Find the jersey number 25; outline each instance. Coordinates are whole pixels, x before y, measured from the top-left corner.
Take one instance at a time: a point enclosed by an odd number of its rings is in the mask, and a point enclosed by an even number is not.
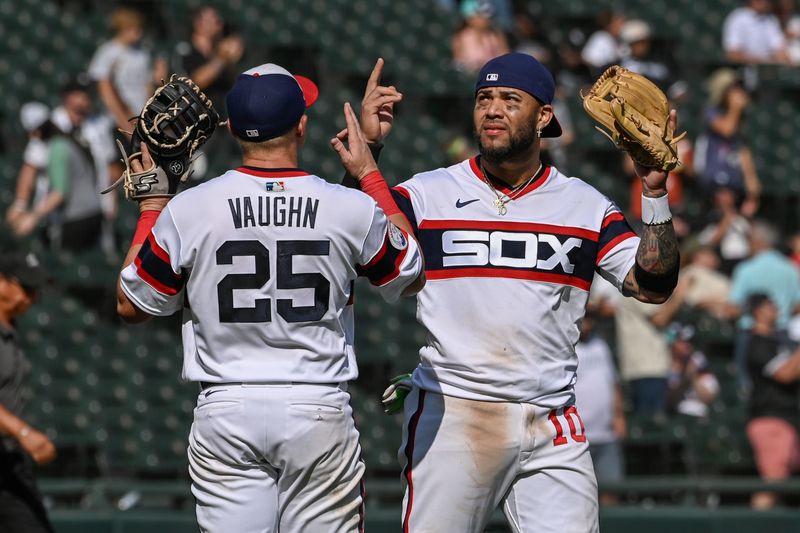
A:
[[[254,240],[226,241],[216,252],[216,265],[232,265],[234,257],[254,257],[255,273],[232,273],[225,276],[217,285],[217,290],[219,309],[219,319],[221,323],[255,323],[270,322],[272,318],[271,311],[272,303],[269,298],[256,298],[254,307],[235,307],[233,291],[239,289],[261,289],[269,280],[271,275],[270,268],[270,251],[260,241]],[[322,319],[329,307],[330,283],[321,273],[294,273],[292,269],[292,258],[297,255],[304,256],[329,256],[330,240],[298,241],[277,241],[276,289],[293,289],[310,288],[314,289],[314,306],[294,306],[292,299],[276,298],[277,312],[287,323],[318,321]]]

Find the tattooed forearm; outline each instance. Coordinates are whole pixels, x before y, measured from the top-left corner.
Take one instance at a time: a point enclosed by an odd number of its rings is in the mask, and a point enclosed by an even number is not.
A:
[[[671,222],[653,225],[645,225],[641,237],[641,241],[636,254],[636,262],[645,270],[653,274],[667,273],[675,268],[679,259],[678,245],[674,229]]]

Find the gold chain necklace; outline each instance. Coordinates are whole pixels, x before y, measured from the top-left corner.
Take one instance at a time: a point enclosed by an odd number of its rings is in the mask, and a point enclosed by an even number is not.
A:
[[[509,194],[504,193],[500,193],[491,182],[491,181],[481,163],[481,171],[483,175],[483,181],[488,185],[490,189],[496,197],[492,204],[498,209],[498,214],[502,216],[506,215],[508,211],[507,204],[519,196],[540,172],[542,168],[542,164],[541,162],[538,168],[529,179],[527,182],[512,189]]]

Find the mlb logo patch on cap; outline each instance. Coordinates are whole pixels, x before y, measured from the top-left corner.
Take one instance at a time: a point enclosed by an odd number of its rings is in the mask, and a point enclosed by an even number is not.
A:
[[[499,75],[495,73],[491,73],[486,75],[486,81],[497,81],[499,77]]]

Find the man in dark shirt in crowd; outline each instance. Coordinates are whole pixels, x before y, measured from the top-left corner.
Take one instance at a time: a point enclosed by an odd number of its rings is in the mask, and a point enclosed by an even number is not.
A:
[[[224,121],[227,117],[225,96],[233,85],[239,72],[235,67],[242,57],[244,50],[244,42],[240,35],[226,31],[225,24],[217,9],[210,5],[204,5],[193,11],[192,22],[192,31],[190,39],[177,43],[173,57],[173,70],[188,76],[199,86],[210,99]],[[194,166],[193,179],[201,179],[207,174],[214,175],[227,169],[228,160],[237,156],[238,148],[232,136],[218,134],[211,137],[200,152],[207,157],[200,157]]]
[[[15,319],[20,316],[29,308],[44,280],[44,275],[34,255],[3,251],[0,255],[0,531],[19,533],[41,533],[53,531],[34,480],[29,457],[39,464],[50,462],[55,458],[55,447],[45,435],[30,426],[19,416],[23,406],[21,391],[29,369],[28,363],[19,347],[15,327]]]
[[[759,473],[764,480],[779,480],[788,478],[793,470],[800,468],[800,437],[797,432],[800,421],[800,348],[787,346],[783,341],[783,336],[777,335],[775,325],[778,315],[778,308],[770,298],[763,294],[755,294],[748,299],[748,304],[753,320],[753,325],[747,351],[747,366],[753,384],[747,428],[747,434],[753,448]],[[777,495],[769,492],[760,492],[753,495],[750,505],[757,509],[769,509],[777,503]]]
[[[216,8],[206,4],[196,10],[192,18],[192,32],[190,40],[178,43],[175,49],[174,67],[177,71],[185,73],[199,86],[212,101],[219,112],[225,113],[224,97],[233,84],[238,73],[234,67],[241,58],[244,50],[244,42],[239,35],[224,35],[225,24]]]

